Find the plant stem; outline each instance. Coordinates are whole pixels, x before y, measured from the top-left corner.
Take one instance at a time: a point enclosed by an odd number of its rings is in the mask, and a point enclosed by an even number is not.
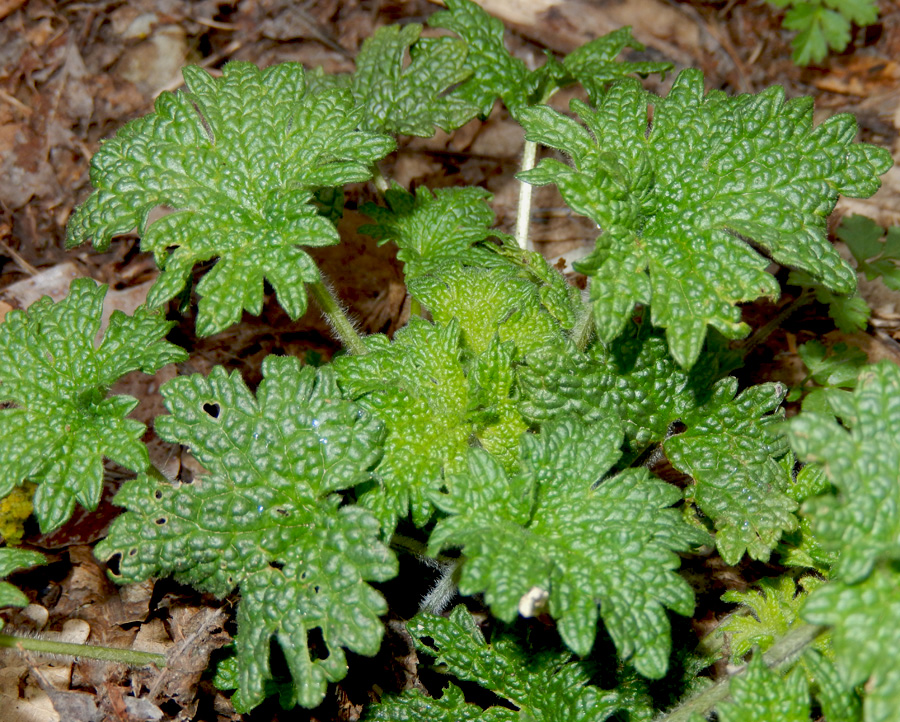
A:
[[[351,320],[332,291],[323,280],[308,284],[309,290],[335,334],[352,355],[363,355],[368,351],[362,338],[357,332]]]
[[[139,651],[98,646],[70,643],[51,640],[19,637],[0,633],[0,648],[18,649],[48,654],[61,655],[121,663],[133,667],[142,667],[154,665],[161,669],[166,666],[166,659],[165,655]]]
[[[530,250],[529,228],[530,224],[532,194],[533,188],[530,183],[520,182],[515,235],[520,248]],[[531,170],[535,165],[537,150],[537,142],[525,140],[520,171]]]
[[[747,356],[752,350],[762,343],[793,314],[800,308],[813,300],[815,296],[815,290],[806,287],[797,298],[780,311],[777,315],[755,331],[751,336],[741,343],[738,347],[743,357]]]
[[[373,176],[372,180],[377,190],[383,195],[386,191],[390,189],[390,185],[382,173],[379,167],[375,164],[373,164],[372,169]]]
[[[778,670],[794,662],[799,656],[827,627],[802,623],[793,628],[763,655],[763,660],[768,667]],[[709,688],[678,706],[673,710],[657,718],[655,722],[688,722],[689,718],[695,713],[703,717],[710,713],[717,705],[729,696],[731,678],[747,669],[745,664],[732,674],[725,677]]]

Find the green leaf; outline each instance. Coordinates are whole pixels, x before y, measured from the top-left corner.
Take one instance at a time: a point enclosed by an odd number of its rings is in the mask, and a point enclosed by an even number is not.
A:
[[[775,641],[784,635],[798,619],[799,611],[812,591],[826,582],[817,577],[806,576],[797,581],[787,575],[772,579],[763,579],[752,589],[746,591],[730,590],[721,597],[723,601],[740,604],[741,608],[718,626],[715,632],[716,636],[728,635],[731,663],[737,663],[756,647],[762,652],[767,651]]]
[[[45,564],[47,559],[41,554],[33,551],[6,547],[0,547],[0,579],[3,579],[16,571],[34,566]],[[29,602],[28,598],[17,588],[8,582],[0,581],[0,608],[10,606],[25,607]],[[0,629],[4,627],[4,622],[0,618]]]
[[[684,432],[668,438],[663,445],[668,458],[675,468],[693,477],[695,485],[685,490],[685,496],[699,507],[714,523],[717,530],[716,545],[726,563],[735,565],[746,551],[752,558],[766,561],[783,533],[797,528],[798,522],[793,512],[798,506],[781,488],[782,472],[776,460],[789,450],[781,428],[783,410],[778,409],[787,389],[779,383],[762,384],[745,390],[736,397],[737,380],[730,377],[717,383],[710,399],[705,405],[684,413],[681,419],[687,428]]]
[[[483,353],[495,337],[515,343],[517,361],[526,354],[548,343],[562,343],[563,333],[558,321],[542,307],[539,287],[530,279],[511,265],[488,269],[477,267],[465,267],[458,263],[448,263],[433,272],[415,278],[408,282],[410,294],[430,311],[435,321],[447,325],[455,318],[459,322],[464,346],[477,354]]]
[[[775,720],[782,722],[809,722],[810,714],[809,689],[803,674],[798,670],[783,678],[776,672],[767,668],[763,662],[761,655],[755,655],[745,672],[732,678],[730,683],[731,701],[720,703],[717,708],[719,722],[771,722]]]
[[[788,423],[788,434],[792,445],[800,458],[821,463],[837,493],[809,499],[804,506],[804,514],[812,520],[815,533],[830,549],[841,552],[835,571],[836,577],[848,583],[858,582],[865,578],[879,559],[900,559],[900,441],[896,430],[900,427],[900,368],[884,360],[862,371],[853,394],[831,398],[844,427],[833,418],[820,413],[803,412]]]
[[[800,345],[797,350],[800,357],[807,369],[812,380],[822,387],[829,387],[851,388],[855,387],[861,369],[866,365],[867,355],[863,350],[855,346],[850,346],[844,343],[839,343],[829,348],[820,342],[815,340]]]
[[[449,684],[440,700],[427,700],[414,691],[383,702],[368,719],[383,722],[407,720],[426,720],[438,722],[464,720],[561,720],[576,722],[603,722],[620,706],[617,694],[589,685],[591,671],[587,664],[571,660],[571,655],[547,650],[530,653],[511,635],[495,635],[489,645],[470,614],[461,604],[446,618],[424,613],[414,618],[407,626],[418,649],[434,656],[437,662],[458,678],[478,684],[514,706],[517,712],[499,705],[490,707],[480,715],[481,709],[465,702],[458,687]]]
[[[871,310],[865,300],[858,291],[848,296],[835,294],[825,288],[808,274],[802,271],[791,271],[787,280],[787,285],[793,285],[814,290],[817,302],[827,305],[829,317],[833,319],[837,328],[845,334],[851,334],[864,331],[871,315]]]
[[[900,291],[900,226],[893,226],[885,231],[873,221],[863,216],[854,215],[848,218],[843,219],[837,231],[837,236],[847,244],[857,262],[858,268],[870,280],[880,277],[888,288]]]
[[[368,354],[336,359],[335,363],[344,393],[384,422],[387,430],[384,458],[375,470],[376,484],[360,496],[360,503],[374,511],[389,534],[399,520],[410,511],[417,527],[426,524],[434,512],[433,494],[444,482],[445,475],[464,470],[469,444],[479,443],[507,461],[515,456],[519,435],[525,428],[512,402],[511,349],[495,340],[481,355],[464,363],[460,324],[454,320],[444,326],[415,318],[389,342],[384,336],[367,337]]]
[[[900,643],[900,628],[893,622],[900,613],[900,574],[891,566],[879,565],[865,580],[855,583],[832,581],[816,591],[810,598],[803,610],[803,617],[811,623],[830,625],[837,666],[846,689],[865,684],[863,708],[865,722],[889,722],[896,718],[896,711],[900,706],[900,676],[897,672],[897,650]]]
[[[543,426],[542,434],[522,436],[520,473],[509,476],[490,455],[479,449],[470,450],[467,471],[449,476],[446,493],[434,501],[448,516],[439,520],[428,542],[431,555],[451,546],[461,546],[465,555],[459,586],[463,594],[483,593],[495,616],[510,622],[519,612],[531,616],[532,598],[546,599],[564,642],[579,655],[587,655],[595,640],[597,619],[601,616],[621,656],[647,677],[660,678],[666,670],[671,643],[666,607],[686,616],[694,609],[691,589],[673,571],[679,565],[676,553],[706,542],[708,536],[685,524],[676,510],[668,508],[681,497],[676,488],[648,477],[647,469],[630,469],[594,487],[620,455],[622,432],[612,418],[590,425],[572,419]]]
[[[479,265],[489,264],[492,253],[476,245],[497,233],[489,229],[495,216],[487,202],[492,196],[486,191],[477,187],[447,188],[432,192],[423,186],[417,188],[415,196],[396,185],[384,193],[387,208],[371,203],[363,204],[361,211],[373,219],[376,223],[361,226],[359,230],[377,239],[380,245],[390,241],[395,243],[399,249],[397,256],[404,264],[404,276],[409,280],[429,271],[450,260]]]
[[[423,27],[415,22],[403,26],[391,25],[380,28],[364,42],[356,59],[356,70],[352,76],[351,87],[355,101],[367,110],[361,121],[363,129],[372,131],[428,137],[433,135],[435,126],[448,132],[460,127],[477,115],[477,108],[462,97],[448,91],[468,78],[471,72],[465,65],[467,47],[464,41],[447,37],[419,38]]]
[[[304,95],[306,83],[302,65],[288,62],[262,71],[247,62],[230,62],[217,80],[193,65],[183,70],[189,92],[164,93],[157,99],[154,113],[128,123],[92,157],[91,180],[96,190],[71,216],[66,243],[70,247],[91,238],[98,249],[105,249],[113,236],[138,228],[142,250],[152,252],[162,271],[147,300],[154,307],[176,296],[190,279],[194,264],[219,259],[197,286],[200,302],[196,328],[201,336],[215,333],[240,320],[242,309],[257,315],[262,311],[264,279],[271,284],[280,303],[292,319],[300,318],[308,307],[304,283],[320,280],[318,268],[301,246],[333,245],[339,241],[335,226],[316,211],[314,191],[369,179],[371,164],[394,149],[393,139],[357,129],[365,116],[347,89]],[[150,212],[162,206],[174,211],[152,222]]]
[[[529,139],[563,151],[573,158],[570,166],[549,157],[518,177],[537,186],[555,182],[569,207],[595,221],[602,230],[595,252],[578,266],[590,277],[597,332],[605,342],[620,335],[636,304],[651,304],[653,323],[666,328],[672,355],[686,368],[696,362],[709,324],[728,338],[740,338],[748,331],[735,304],[765,296],[777,297],[779,284],[765,271],[768,261],[747,244],[745,238],[766,251],[779,263],[806,270],[832,291],[848,294],[855,287],[856,275],[826,240],[826,220],[839,195],[869,196],[879,188],[878,176],[893,165],[887,150],[853,142],[857,126],[851,115],[838,115],[813,128],[811,99],[785,101],[783,90],[776,87],[757,95],[729,97],[719,91],[704,94],[702,73],[689,70],[680,73],[667,97],[649,95],[636,81],[625,80],[613,86],[598,103],[596,111],[575,100],[571,106],[587,127],[547,107],[524,108],[520,114]],[[651,104],[653,122],[648,133],[648,115]]]
[[[176,579],[221,597],[239,587],[241,596],[237,611],[238,634],[236,638],[241,695],[248,706],[260,703],[272,674],[268,662],[272,637],[279,642],[294,681],[296,702],[310,708],[322,702],[327,684],[346,675],[345,647],[364,656],[376,654],[384,630],[378,617],[388,609],[382,596],[365,582],[393,578],[397,569],[393,554],[378,540],[379,524],[371,514],[356,506],[340,506],[341,497],[333,493],[367,481],[381,454],[383,430],[379,422],[351,402],[342,400],[332,371],[301,366],[296,358],[268,356],[263,365],[263,380],[254,396],[238,375],[216,366],[208,378],[197,375],[173,379],[162,390],[170,416],[159,417],[156,430],[163,439],[188,446],[208,473],[191,484],[166,484],[143,476],[124,485],[115,500],[129,511],[115,520],[108,537],[97,546],[96,555],[105,560],[118,556],[119,581],[135,581],[162,574],[174,574]],[[308,635],[318,627],[322,642],[312,646]]]
[[[431,27],[448,29],[456,33],[464,40],[467,51],[465,66],[471,76],[453,93],[477,108],[482,117],[489,115],[496,99],[500,97],[511,112],[517,109],[526,101],[528,69],[523,61],[511,55],[504,43],[504,25],[498,20],[490,16],[474,2],[467,0],[448,0],[446,4],[447,10],[436,13],[429,18],[428,23]]]
[[[797,31],[797,35],[792,41],[793,52],[792,59],[797,65],[803,66],[820,62],[827,56],[829,49],[842,52],[850,41],[850,21],[837,12],[826,8],[818,3],[798,2],[786,15],[782,25],[787,29]]]
[[[58,529],[71,515],[76,501],[89,510],[95,508],[102,492],[104,456],[136,472],[146,469],[149,459],[141,439],[146,426],[127,417],[139,401],[127,395],[107,396],[108,388],[123,375],[137,369],[150,374],[166,364],[187,359],[184,350],[162,339],[174,324],[159,314],[140,307],[131,318],[120,311],[113,312],[101,342],[96,344],[107,287],[88,279],[74,279],[66,298],[57,303],[45,296],[25,311],[11,311],[0,326],[0,402],[12,402],[12,408],[0,408],[0,499],[26,480],[39,484],[32,503],[43,533]]]

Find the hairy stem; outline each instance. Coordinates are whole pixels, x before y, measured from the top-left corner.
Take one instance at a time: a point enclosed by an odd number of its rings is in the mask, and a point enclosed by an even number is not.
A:
[[[162,668],[166,666],[166,659],[165,655],[139,651],[73,643],[42,639],[18,637],[13,635],[0,634],[0,648],[9,648],[48,654],[69,656],[120,663],[133,667],[144,667],[152,665]]]
[[[354,355],[362,355],[368,352],[362,338],[357,332],[351,320],[332,291],[323,280],[308,284],[309,290],[335,334],[349,352]]]
[[[801,623],[793,628],[763,655],[763,660],[768,667],[778,670],[793,663],[806,648],[827,628],[823,626]],[[671,711],[657,718],[655,722],[687,722],[694,713],[704,717],[712,711],[717,704],[725,700],[729,694],[729,685],[732,678],[746,669],[745,664],[732,674],[725,677],[701,693],[683,703]]]
[[[533,187],[528,183],[520,182],[515,237],[520,248],[530,250],[530,242],[529,233]],[[537,150],[537,142],[525,140],[520,171],[531,170],[535,165]]]

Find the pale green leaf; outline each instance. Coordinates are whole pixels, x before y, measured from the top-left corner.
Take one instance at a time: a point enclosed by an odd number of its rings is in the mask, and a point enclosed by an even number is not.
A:
[[[808,685],[802,673],[798,670],[783,678],[776,672],[767,668],[759,655],[755,655],[745,672],[732,678],[730,684],[731,700],[717,705],[718,719],[723,722],[810,722],[810,702]]]

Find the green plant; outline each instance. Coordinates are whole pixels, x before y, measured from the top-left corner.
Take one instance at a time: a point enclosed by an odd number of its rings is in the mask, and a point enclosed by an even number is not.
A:
[[[769,0],[770,4],[780,8],[790,8],[784,17],[783,28],[797,32],[792,42],[794,62],[803,66],[820,62],[826,57],[829,51],[843,52],[850,41],[851,22],[862,27],[874,24],[878,17],[878,3],[874,0]]]
[[[101,345],[95,346],[103,289],[81,279],[60,304],[44,300],[0,326],[0,386],[4,488],[35,482],[34,511],[45,530],[62,525],[76,503],[95,505],[103,455],[139,473],[115,497],[125,509],[95,551],[119,582],[166,574],[217,596],[238,594],[234,656],[221,663],[216,679],[244,712],[276,692],[284,705],[316,706],[349,669],[346,651],[377,654],[388,604],[379,584],[398,575],[397,553],[411,552],[438,567],[441,577],[409,629],[417,648],[451,679],[474,682],[503,701],[474,704],[453,681],[436,700],[418,691],[386,696],[366,712],[368,720],[469,719],[602,720],[615,715],[676,720],[717,710],[721,719],[766,719],[764,709],[790,709],[791,719],[808,719],[811,709],[843,709],[845,720],[881,720],[897,694],[895,651],[877,635],[868,596],[896,606],[899,369],[885,364],[865,368],[856,386],[784,425],[779,382],[739,389],[723,342],[749,333],[736,304],[780,293],[761,250],[837,293],[852,293],[857,276],[826,240],[826,219],[840,194],[870,196],[892,162],[886,150],[854,142],[855,120],[842,114],[814,127],[810,99],[787,100],[777,87],[754,97],[705,92],[699,72],[683,71],[666,97],[651,95],[627,74],[665,71],[665,65],[614,61],[624,47],[639,47],[624,29],[530,72],[504,48],[501,26],[468,0],[450,0],[431,23],[460,37],[422,37],[419,26],[383,28],[363,47],[355,74],[332,77],[290,63],[263,70],[236,61],[216,79],[196,68],[185,69],[186,91],[161,95],[152,114],[128,124],[93,157],[94,190],[67,228],[70,246],[92,239],[99,248],[135,226],[162,272],[135,317],[114,315]],[[487,113],[498,98],[526,129],[528,142],[562,150],[572,162],[549,157],[518,175],[527,184],[556,183],[569,206],[601,228],[594,252],[578,266],[590,280],[585,297],[540,257],[493,227],[488,193],[472,188],[408,191],[384,180],[376,164],[395,147],[388,133],[430,134]],[[154,422],[159,437],[190,448],[206,472],[192,483],[172,482],[148,466],[138,423],[124,419],[134,401],[106,394],[111,381],[130,369],[151,371],[187,355],[162,339],[171,326],[158,308],[190,289],[195,264],[218,259],[198,284],[197,334],[209,335],[262,308],[264,279],[291,318],[303,313],[311,293],[348,352],[330,362],[268,357],[257,389],[222,368],[169,380],[162,391],[167,411]],[[304,247],[337,243],[343,185],[373,178],[383,202],[364,205],[374,239],[396,244],[417,313],[393,336],[360,336]],[[747,556],[788,569],[756,596],[730,594],[758,616],[721,627],[737,670],[714,684],[700,672],[724,652],[692,648],[683,631],[695,605],[695,591],[677,571],[682,557],[715,549],[732,566]],[[543,104],[559,86],[581,82],[589,102],[573,101],[574,119]],[[441,617],[457,590],[491,613],[487,635],[462,606]],[[797,567],[812,569],[828,583],[793,585]],[[282,649],[280,667],[269,657],[273,641]],[[2,573],[37,559],[17,558]],[[151,221],[159,205],[172,211]]]

